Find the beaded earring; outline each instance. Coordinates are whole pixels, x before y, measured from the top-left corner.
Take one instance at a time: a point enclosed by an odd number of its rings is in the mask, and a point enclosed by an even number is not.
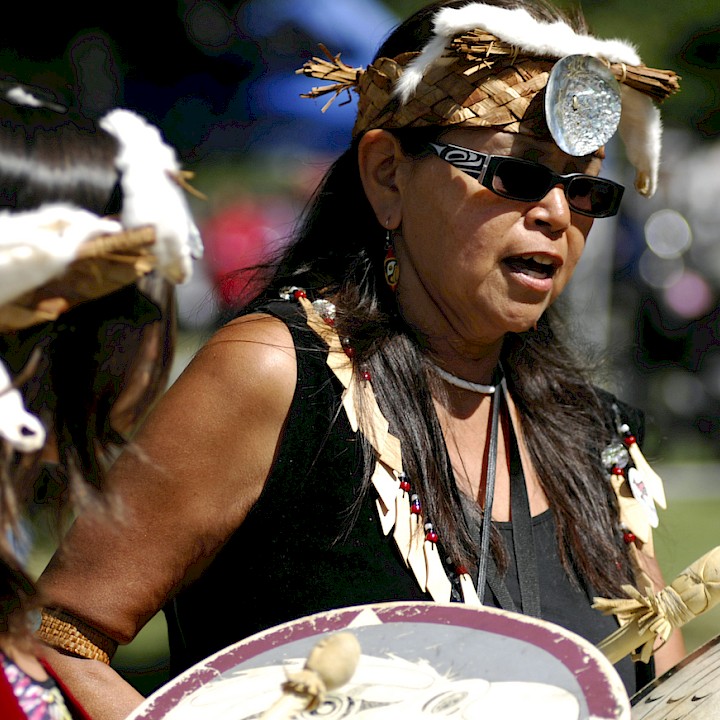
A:
[[[394,293],[396,291],[399,279],[400,271],[399,263],[395,254],[394,247],[392,241],[391,232],[389,228],[386,232],[386,253],[384,261],[384,276],[387,284]]]

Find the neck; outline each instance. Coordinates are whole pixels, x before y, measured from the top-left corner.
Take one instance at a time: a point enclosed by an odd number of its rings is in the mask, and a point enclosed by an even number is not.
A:
[[[460,348],[451,343],[432,343],[433,349],[429,354],[431,363],[437,368],[455,377],[471,383],[486,385],[493,385],[496,380],[496,371],[500,363],[502,341],[489,346],[467,347]]]
[[[434,364],[459,377],[476,383],[490,384],[501,355],[506,329],[489,320],[485,322],[469,309],[456,310],[441,302],[425,286],[414,271],[412,258],[400,235],[395,246],[402,268],[402,278],[397,296],[398,305],[403,319],[415,332],[427,349],[427,353]]]

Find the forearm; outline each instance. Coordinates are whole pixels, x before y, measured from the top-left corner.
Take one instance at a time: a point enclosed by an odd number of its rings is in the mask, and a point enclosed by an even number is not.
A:
[[[660,648],[654,652],[656,672],[656,676],[660,676],[673,667],[686,656],[686,649],[684,639],[680,629],[675,629],[670,636],[666,643]]]
[[[128,683],[114,670],[109,666],[96,660],[91,660],[64,655],[50,648],[45,648],[44,655],[58,676],[87,712],[95,720],[123,720],[144,701],[143,696]]]

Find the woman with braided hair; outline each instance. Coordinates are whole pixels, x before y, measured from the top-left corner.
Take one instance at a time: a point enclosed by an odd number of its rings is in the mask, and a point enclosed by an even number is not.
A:
[[[269,269],[264,293],[209,341],[149,417],[136,441],[143,455],[124,453],[110,478],[127,511],[126,525],[99,533],[91,514],[79,518],[42,582],[55,610],[117,643],[126,643],[161,606],[168,620],[172,665],[176,672],[253,632],[322,610],[382,601],[427,600],[492,605],[551,620],[597,642],[614,630],[614,621],[592,609],[594,595],[617,595],[623,583],[662,585],[652,546],[655,504],[665,504],[662,485],[641,457],[642,415],[593,385],[554,320],[554,304],[573,274],[594,221],[617,213],[624,187],[600,176],[605,144],[619,127],[641,194],[651,196],[656,186],[661,134],[656,102],[677,88],[675,74],[644,67],[632,46],[588,36],[583,25],[539,1],[433,2],[398,26],[367,68],[350,68],[337,56],[309,61],[302,72],[323,82],[309,96],[358,94],[358,112],[351,146],[331,167],[308,209],[294,241]],[[650,678],[651,667],[635,671],[628,659],[617,666],[630,693]],[[670,668],[683,654],[679,637],[657,653],[658,669]]]

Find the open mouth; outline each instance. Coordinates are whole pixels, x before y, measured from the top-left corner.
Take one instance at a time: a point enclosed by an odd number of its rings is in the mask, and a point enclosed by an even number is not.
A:
[[[530,277],[541,279],[548,279],[553,277],[559,266],[558,262],[545,255],[528,254],[508,258],[503,261],[512,271],[526,275]]]

